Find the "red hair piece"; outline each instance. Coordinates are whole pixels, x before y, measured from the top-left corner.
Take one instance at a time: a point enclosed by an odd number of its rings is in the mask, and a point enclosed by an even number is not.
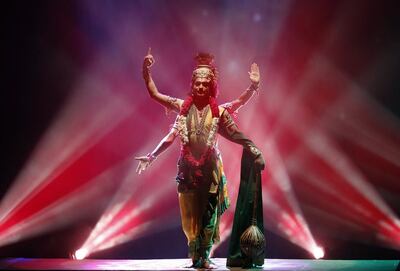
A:
[[[188,113],[190,108],[193,103],[193,98],[192,96],[188,96],[183,103],[181,108],[180,115],[187,116]]]

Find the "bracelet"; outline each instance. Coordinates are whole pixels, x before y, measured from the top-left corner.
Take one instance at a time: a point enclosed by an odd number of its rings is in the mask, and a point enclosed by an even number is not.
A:
[[[142,69],[142,73],[143,77],[146,81],[149,80],[151,73],[149,68],[147,67]]]
[[[259,83],[255,84],[257,83],[252,83],[247,89],[247,91],[252,91],[253,93],[253,91],[258,93],[259,87]]]
[[[146,157],[149,158],[149,162],[151,163],[155,160],[156,160],[157,157],[154,155],[150,153],[148,153]]]
[[[257,147],[253,146],[249,146],[250,148],[249,147],[250,152],[254,155],[254,158],[256,158],[260,156],[261,154],[261,152]]]

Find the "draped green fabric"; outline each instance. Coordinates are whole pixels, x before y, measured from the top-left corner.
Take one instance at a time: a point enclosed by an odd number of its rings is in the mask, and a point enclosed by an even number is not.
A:
[[[251,153],[245,149],[243,149],[241,164],[241,174],[239,192],[235,212],[232,231],[230,239],[227,262],[227,266],[234,267],[241,267],[262,266],[264,263],[265,252],[255,259],[250,259],[243,254],[240,248],[240,237],[247,228],[252,225],[254,196],[257,184],[258,189],[256,216],[258,228],[263,232],[264,231],[263,222],[262,197],[261,182],[261,172],[254,167],[254,159]]]
[[[228,196],[226,195],[224,191],[226,190],[227,182],[225,175],[223,173],[220,183],[219,192],[221,200],[220,201],[220,215],[221,215],[228,209],[230,205],[230,201]]]

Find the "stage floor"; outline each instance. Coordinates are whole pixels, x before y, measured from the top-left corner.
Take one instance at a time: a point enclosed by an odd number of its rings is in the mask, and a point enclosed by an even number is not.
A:
[[[194,270],[187,267],[191,262],[187,259],[165,259],[143,260],[108,260],[92,259],[82,260],[60,259],[43,259],[21,258],[8,258],[0,260],[0,269],[3,270]],[[259,270],[300,271],[324,271],[328,270],[333,271],[395,271],[399,264],[399,260],[311,260],[279,259],[267,259],[262,269],[256,269]],[[216,258],[212,261],[217,265],[217,270],[243,270],[240,268],[236,268],[228,269],[225,265],[227,259],[221,258]]]

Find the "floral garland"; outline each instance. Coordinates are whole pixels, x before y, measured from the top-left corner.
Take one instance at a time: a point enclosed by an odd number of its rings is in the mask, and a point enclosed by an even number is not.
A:
[[[189,110],[193,103],[193,99],[190,95],[182,104],[182,108],[180,114],[177,119],[177,123],[178,133],[180,137],[183,146],[182,151],[182,155],[185,160],[193,167],[201,167],[208,159],[213,150],[213,147],[216,139],[216,135],[218,130],[219,116],[219,110],[214,97],[210,97],[209,102],[211,109],[213,118],[206,144],[208,148],[201,154],[200,159],[196,159],[188,146],[189,140],[187,122],[187,115]]]
[[[178,132],[181,139],[182,145],[186,146],[189,142],[187,124],[187,117],[182,115],[180,115],[177,120]]]
[[[204,152],[202,154],[200,158],[201,159],[196,159],[191,152],[187,145],[184,145],[183,148],[182,152],[183,154],[183,158],[193,167],[200,167],[207,161],[209,157],[212,152],[213,148],[206,148],[208,149]]]

